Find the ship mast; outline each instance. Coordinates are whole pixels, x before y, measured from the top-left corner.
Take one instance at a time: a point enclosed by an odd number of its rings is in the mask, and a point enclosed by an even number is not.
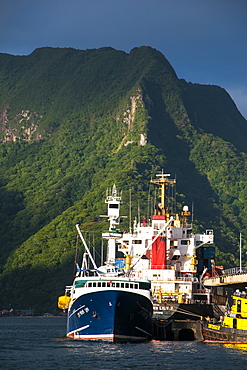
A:
[[[108,240],[107,254],[106,263],[114,265],[115,263],[116,245],[115,240],[123,235],[117,229],[117,225],[119,225],[119,217],[120,211],[121,197],[118,193],[115,185],[114,183],[111,194],[108,194],[108,190],[107,192],[105,201],[108,205],[108,214],[102,217],[108,217],[108,221],[110,222],[109,229],[109,230],[102,233],[103,238]]]
[[[162,173],[155,176],[159,178],[153,179],[151,179],[150,182],[154,184],[159,186],[160,195],[159,193],[160,202],[158,205],[157,214],[160,215],[167,215],[165,216],[169,217],[169,211],[168,207],[165,206],[166,190],[166,186],[171,184],[176,184],[176,179],[169,179],[170,174],[165,174],[163,170],[162,169]]]

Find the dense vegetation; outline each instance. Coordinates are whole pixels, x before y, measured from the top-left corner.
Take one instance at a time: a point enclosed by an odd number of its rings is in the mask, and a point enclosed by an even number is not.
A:
[[[172,67],[162,54],[149,47],[134,48],[129,54],[109,48],[82,51],[78,50],[45,48],[38,49],[28,56],[0,55],[0,230],[1,234],[0,257],[0,308],[34,308],[36,313],[56,309],[56,297],[63,293],[64,286],[72,281],[77,243],[75,224],[80,222],[90,245],[96,247],[96,258],[101,246],[100,231],[107,227],[107,221],[98,216],[106,212],[104,200],[105,190],[114,184],[123,191],[122,215],[128,215],[130,188],[132,194],[133,216],[137,215],[139,206],[141,215],[151,215],[148,200],[150,178],[163,168],[177,177],[177,211],[181,210],[182,205],[194,203],[194,230],[202,232],[207,228],[213,228],[215,232],[218,263],[231,267],[239,264],[238,237],[242,231],[244,241],[247,234],[247,123],[227,93],[221,87],[192,84],[178,79]],[[127,228],[130,220],[126,219],[120,227]],[[243,244],[244,254],[247,247]]]

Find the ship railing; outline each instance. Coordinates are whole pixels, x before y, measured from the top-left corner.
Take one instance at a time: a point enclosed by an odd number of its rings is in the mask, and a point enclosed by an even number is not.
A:
[[[176,277],[175,281],[176,280],[188,282],[193,282],[197,283],[198,281],[197,277]]]
[[[170,278],[162,279],[162,277],[159,277],[154,281],[158,283],[169,282],[189,282],[198,283],[198,281],[197,277],[178,277],[172,278],[172,277]],[[153,278],[152,280],[154,280]]]
[[[225,269],[227,270],[222,270],[222,275],[228,276],[233,275],[242,274],[246,274],[247,272],[247,268],[243,267],[234,267],[236,268]]]
[[[209,279],[216,279],[220,277],[223,277],[236,275],[247,274],[247,268],[243,267],[235,267],[233,268],[222,270],[222,272],[221,274],[216,276],[207,277],[203,278],[206,280]]]
[[[157,270],[157,273],[160,273],[160,270],[170,270],[174,271],[175,269],[175,267],[170,265],[159,265],[155,264],[154,266],[150,264],[150,269],[153,269],[153,271]],[[181,272],[185,273],[182,271],[181,271]]]

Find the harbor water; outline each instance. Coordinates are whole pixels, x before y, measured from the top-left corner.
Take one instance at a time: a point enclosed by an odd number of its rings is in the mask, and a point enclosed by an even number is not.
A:
[[[208,344],[191,341],[172,342],[164,341],[152,341],[144,343],[119,343],[76,341],[65,338],[66,321],[65,317],[0,317],[0,369],[10,370],[14,369],[21,370],[42,370],[67,369],[65,370],[102,369],[117,370],[126,369],[174,369],[189,370],[220,369],[228,370],[236,368],[245,369],[247,362],[247,345]]]

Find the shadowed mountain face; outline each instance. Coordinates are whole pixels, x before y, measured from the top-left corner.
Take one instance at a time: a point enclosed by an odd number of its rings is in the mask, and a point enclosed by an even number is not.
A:
[[[219,263],[231,267],[238,264],[238,236],[241,231],[244,237],[247,233],[247,191],[246,187],[247,169],[247,123],[225,90],[217,86],[193,84],[178,79],[171,65],[161,53],[149,47],[140,47],[132,50],[129,54],[109,48],[82,51],[78,50],[45,48],[38,49],[28,56],[13,56],[0,53],[0,230],[1,234],[0,255],[0,284],[3,308],[9,304],[23,308],[33,307],[38,311],[55,309],[57,295],[61,294],[65,285],[70,283],[73,276],[76,236],[75,224],[79,222],[88,234],[88,243],[101,250],[100,230],[107,228],[107,223],[98,216],[105,213],[105,190],[114,184],[123,191],[122,215],[128,215],[130,188],[132,195],[132,216],[138,216],[138,207],[142,216],[150,216],[148,194],[153,192],[148,180],[163,168],[177,178],[177,212],[181,211],[183,204],[194,205],[194,231],[202,231],[206,228],[214,228]],[[128,228],[129,220],[125,219],[119,228]]]

